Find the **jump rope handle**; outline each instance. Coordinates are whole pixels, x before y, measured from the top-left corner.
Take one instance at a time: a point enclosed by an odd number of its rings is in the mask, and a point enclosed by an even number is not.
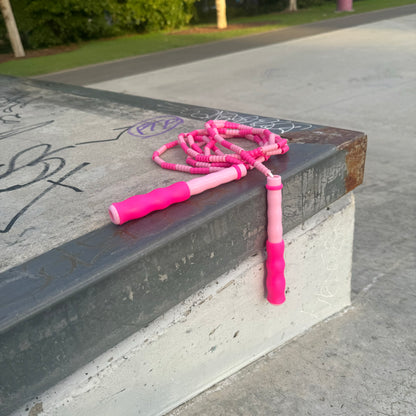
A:
[[[114,224],[120,225],[128,221],[143,217],[156,210],[164,209],[173,204],[187,200],[191,196],[189,187],[186,182],[181,181],[164,188],[158,188],[146,194],[136,195],[129,198],[123,201],[114,203],[109,207],[109,213],[111,220]]]
[[[247,170],[243,163],[210,174],[193,179],[187,182],[178,182],[164,188],[158,188],[146,194],[136,195],[120,202],[113,203],[109,208],[109,213],[111,221],[116,225],[120,225],[128,221],[143,217],[154,211],[164,209],[173,204],[185,201],[191,197],[189,196],[195,195],[228,182],[239,179],[247,174]]]
[[[240,178],[246,175],[247,171],[244,165],[240,164],[208,175],[193,179],[187,182],[178,182],[164,188],[158,188],[146,194],[137,195],[120,202],[114,203],[109,207],[109,214],[112,222],[119,225],[131,220],[140,218],[154,211],[163,209],[173,204],[187,200],[191,196],[220,185]],[[266,286],[268,292],[267,299],[272,304],[281,304],[285,301],[284,252],[284,242],[282,238],[281,180],[280,176],[267,177],[268,231],[268,240],[266,244],[267,254],[266,266],[267,272]]]
[[[267,192],[268,216],[268,240],[266,244],[267,256],[266,264],[267,274],[266,282],[267,292],[267,300],[272,304],[282,304],[285,300],[285,287],[286,285],[284,273],[285,266],[284,255],[284,246],[282,226],[282,210],[281,206],[282,196],[282,185],[280,176],[268,177],[266,186]]]

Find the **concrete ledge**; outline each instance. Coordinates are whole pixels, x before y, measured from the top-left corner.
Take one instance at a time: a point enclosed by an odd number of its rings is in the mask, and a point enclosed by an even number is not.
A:
[[[304,123],[186,105],[50,83],[19,80],[0,76],[1,108],[15,123],[1,125],[0,139],[7,143],[1,155],[0,163],[18,175],[16,180],[0,184],[7,197],[1,199],[2,224],[0,289],[0,412],[5,414],[48,388],[123,340],[135,333],[251,256],[263,250],[265,240],[266,212],[264,177],[253,171],[244,179],[194,197],[186,202],[120,227],[108,223],[107,206],[112,202],[187,178],[186,174],[162,171],[150,159],[151,152],[180,132],[199,128],[207,119],[227,119],[269,129],[286,137],[293,136],[288,154],[269,161],[269,167],[282,175],[284,183],[283,199],[284,231],[288,232],[303,223],[341,197],[361,182],[364,165],[366,137],[363,133],[330,128]],[[150,141],[127,134],[127,130],[142,120],[153,120],[171,115],[182,123],[178,129],[161,133]],[[60,174],[57,169],[32,177],[37,162],[45,172],[54,162],[65,168]],[[42,148],[44,154],[35,153],[31,162],[29,153]],[[17,161],[23,165],[26,169],[16,169]],[[64,183],[72,172],[71,180]]]
[[[268,304],[264,297],[264,251],[258,251],[235,268],[219,277],[147,326],[75,373],[12,415],[15,416],[27,415],[27,409],[42,407],[44,416],[131,415],[161,415],[260,357],[349,305],[354,218],[354,200],[350,193],[285,235],[286,251],[287,302],[279,307]]]

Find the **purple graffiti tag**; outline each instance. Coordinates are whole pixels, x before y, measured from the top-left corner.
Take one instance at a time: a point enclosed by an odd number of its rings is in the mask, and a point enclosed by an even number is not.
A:
[[[142,121],[138,123],[131,127],[128,131],[129,134],[136,137],[147,138],[163,134],[173,129],[184,122],[182,118],[175,116],[160,116],[154,118]]]

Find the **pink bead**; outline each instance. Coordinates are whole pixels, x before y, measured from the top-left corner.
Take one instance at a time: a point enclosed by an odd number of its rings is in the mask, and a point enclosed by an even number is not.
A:
[[[192,149],[199,153],[203,153],[202,149],[196,144],[194,142],[191,147],[192,147]]]
[[[190,171],[190,173],[197,174],[209,174],[210,172],[209,168],[191,168]]]
[[[178,141],[176,140],[165,144],[165,147],[168,149],[170,149],[178,145]]]

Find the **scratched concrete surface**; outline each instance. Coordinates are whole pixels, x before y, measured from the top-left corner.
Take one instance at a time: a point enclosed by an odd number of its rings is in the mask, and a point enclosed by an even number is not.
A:
[[[0,101],[0,164],[2,171],[0,178],[0,249],[1,255],[0,272],[19,263],[108,223],[107,206],[113,201],[123,199],[133,192],[146,192],[152,189],[155,177],[161,176],[158,168],[151,160],[150,156],[156,147],[171,139],[156,124],[153,132],[150,125],[142,123],[146,120],[162,121],[175,130],[196,128],[196,122],[173,116],[164,116],[157,112],[102,103],[95,100],[67,95],[15,83],[3,79],[0,83],[1,96]],[[173,180],[173,174],[167,173],[162,180]],[[160,133],[153,136],[151,141],[145,139],[155,133]]]
[[[163,170],[151,160],[151,154],[163,144],[176,139],[178,134],[203,127],[204,119],[230,119],[260,127],[269,128],[278,133],[313,127],[308,123],[300,123],[273,118],[267,119],[214,109],[210,111],[203,109],[203,114],[193,107],[164,102],[147,102],[148,106],[122,104],[113,102],[107,97],[88,97],[82,94],[73,94],[70,87],[66,92],[51,85],[41,85],[0,76],[0,272],[12,267],[109,223],[107,208],[110,204],[136,194],[145,193],[157,187],[163,187],[177,181],[190,179],[188,174]],[[174,149],[166,156],[166,161],[184,163],[182,152]]]
[[[241,111],[281,115],[323,124],[364,131],[369,135],[365,182],[356,192],[357,207],[353,272],[353,307],[343,315],[316,328],[303,337],[261,360],[177,410],[173,415],[341,415],[345,416],[390,415],[414,416],[416,412],[416,278],[416,247],[414,229],[416,218],[415,122],[416,104],[416,13],[406,16],[216,58],[98,84],[95,87],[157,97],[198,104],[221,106]]]

